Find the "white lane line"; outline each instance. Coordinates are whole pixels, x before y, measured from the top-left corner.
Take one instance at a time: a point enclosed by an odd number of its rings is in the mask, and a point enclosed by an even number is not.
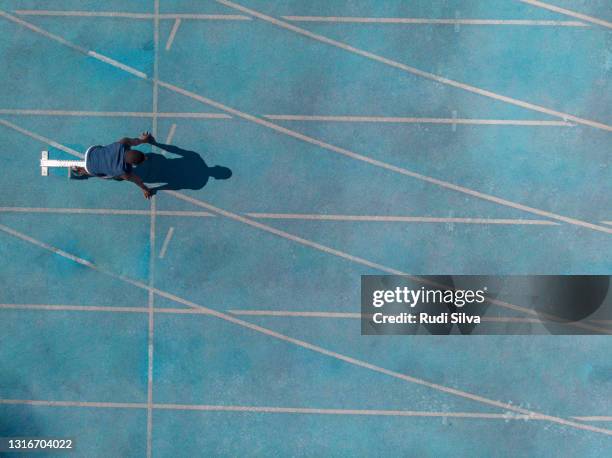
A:
[[[330,409],[260,406],[214,405],[180,404],[160,404],[152,404],[153,409],[183,411],[197,411],[238,412],[284,414],[329,415],[356,415],[410,417],[439,417],[482,419],[521,420],[544,420],[542,416],[530,415],[519,415],[508,413],[499,414],[493,413],[465,412],[444,412],[371,409]],[[140,403],[87,402],[83,401],[61,401],[39,400],[9,399],[0,399],[0,404],[9,405],[25,405],[55,407],[113,408],[145,409],[148,405]]]
[[[75,11],[53,10],[14,10],[15,14],[26,16],[45,16],[68,17],[102,17],[117,18],[140,19],[154,19],[155,15],[150,13],[110,12],[112,11]],[[158,14],[159,19],[175,19],[212,20],[230,20],[247,21],[252,20],[249,16],[237,15],[215,14],[199,14],[177,13]]]
[[[563,121],[529,120],[509,119],[510,120],[498,119],[445,118],[402,117],[370,116],[339,116],[317,115],[276,115],[264,115],[263,117],[273,120],[298,121],[345,122],[388,123],[445,124],[486,125],[502,125],[525,126],[556,126],[573,127],[575,124]]]
[[[123,70],[143,79],[147,79],[147,75],[140,71],[106,56],[100,54],[94,51],[88,51],[87,54],[101,61]]]
[[[108,112],[94,111],[42,110],[18,109],[0,109],[0,114],[9,115],[32,116],[66,116],[89,117],[127,117],[150,118],[154,117],[154,113],[150,112],[130,112],[112,111]],[[184,118],[207,119],[231,119],[230,115],[219,113],[214,113],[162,112],[158,112],[157,116],[163,118]]]
[[[32,310],[57,311],[93,312],[129,313],[148,313],[148,307],[135,307],[91,306],[69,305],[30,304],[0,304],[0,309]]]
[[[534,126],[551,126],[574,127],[575,124],[563,121],[529,120],[512,119],[508,120],[499,119],[443,118],[403,117],[369,116],[338,116],[316,115],[287,115],[269,114],[262,117],[273,120],[298,121],[347,122],[392,123],[421,123],[442,124],[493,125]],[[152,112],[131,112],[111,111],[107,112],[93,111],[13,109],[0,109],[0,114],[27,116],[57,116],[100,117],[154,117]],[[159,112],[156,116],[166,118],[227,119],[233,119],[230,115],[222,113]]]
[[[174,23],[165,47],[165,51],[169,51],[172,45],[175,38],[175,36],[181,23],[181,19],[177,18]]]
[[[154,332],[155,328],[154,319],[154,306],[155,296],[152,289],[148,290],[148,323],[147,346],[147,427],[147,443],[146,448],[147,458],[151,458],[152,454],[153,428],[153,376],[154,354]],[[158,109],[158,85],[157,83],[159,71],[159,0],[154,0],[154,23],[153,32],[154,54],[152,99],[152,135],[157,137],[158,119],[157,115]],[[156,218],[157,196],[154,194],[150,199],[150,236],[149,265],[149,289],[154,287],[155,271],[156,229]]]
[[[166,144],[171,144],[171,142],[175,133],[177,125],[174,123],[173,123],[170,129],[166,139]]]
[[[437,185],[441,187],[463,193],[484,200],[490,201],[495,203],[566,223],[606,233],[612,234],[612,229],[584,221],[556,214],[487,194],[422,174],[375,159],[316,139],[249,114],[244,113],[215,101],[168,83],[160,81],[161,86],[227,112],[233,115],[264,126],[281,133],[339,154],[397,173]]]
[[[91,214],[114,215],[137,215],[150,216],[150,210],[132,210],[110,209],[96,209],[74,208],[49,208],[27,207],[0,207],[0,213],[39,213],[62,214]],[[215,217],[213,213],[197,211],[171,211],[159,210],[155,213],[159,216],[176,216],[199,217]]]
[[[591,16],[586,15],[578,12],[566,9],[550,4],[541,1],[531,0],[518,0],[524,3],[541,8],[556,12],[561,14],[580,19],[584,21],[599,25],[608,28],[612,28],[612,22],[607,21],[602,19]]]
[[[75,401],[63,401],[41,400],[6,399],[0,399],[0,404],[5,405],[27,405],[38,406],[61,407],[78,407],[101,408],[118,408],[141,409],[146,409],[148,405],[141,403],[129,403],[107,402],[97,402]]]
[[[440,186],[479,198],[549,218],[598,231],[612,234],[612,229],[607,227],[597,225],[576,219],[541,210],[494,196],[476,191],[465,187],[424,175],[371,158],[340,147],[335,146],[278,125],[232,108],[174,85],[157,80],[157,84],[173,91],[179,93],[208,105],[216,107],[222,110],[287,135],[363,162]],[[10,20],[18,23],[25,22],[18,19],[0,10],[0,15]],[[3,121],[4,125],[9,125],[8,121]]]
[[[612,131],[612,126],[599,122],[582,118],[510,97],[447,78],[415,68],[347,44],[307,30],[286,22],[226,0],[216,0],[218,3],[251,15],[282,28],[361,56],[399,69],[418,76],[483,96],[517,106],[563,119],[565,121],[569,120],[603,130]]]
[[[315,22],[338,23],[362,23],[385,24],[418,24],[441,25],[508,25],[531,26],[550,26],[573,27],[589,27],[589,25],[578,21],[531,20],[522,20],[518,19],[510,20],[482,19],[439,19],[396,17],[358,17],[336,16],[282,16],[283,19],[293,22]]]
[[[248,216],[257,219],[289,219],[306,220],[339,221],[386,222],[427,223],[492,224],[521,225],[560,225],[554,221],[533,219],[506,219],[484,218],[428,217],[358,215],[303,214],[268,213],[244,213]],[[75,208],[0,207],[0,213],[39,213],[62,214],[92,214],[115,215],[150,215],[150,210],[95,209]],[[196,211],[179,211],[157,210],[156,216],[216,217],[216,215],[210,212]]]
[[[153,409],[187,411],[249,412],[254,413],[299,414],[336,415],[394,416],[401,417],[418,417],[488,419],[513,420],[547,420],[546,416],[505,413],[501,414],[491,413],[443,411],[422,411],[375,409],[331,409],[261,406],[213,405],[183,404],[171,404],[153,403]],[[129,409],[146,409],[147,405],[143,403],[93,402],[79,401],[29,400],[25,399],[0,399],[0,405],[25,405],[51,407],[67,407]],[[612,421],[612,416],[572,416],[573,419],[584,421],[600,421],[607,422]]]
[[[353,319],[362,317],[360,313],[330,312],[297,311],[267,310],[228,310],[228,312],[234,315],[255,316],[265,316],[288,317],[305,317],[328,318],[349,318]]]
[[[94,270],[146,290],[151,290],[160,296],[193,308],[205,311],[211,315],[223,320],[252,330],[341,361],[387,375],[411,383],[427,387],[442,392],[506,410],[526,415],[539,416],[544,420],[578,429],[612,435],[612,430],[582,424],[559,417],[542,414],[537,412],[454,388],[449,387],[394,371],[354,358],[338,353],[310,343],[237,318],[229,314],[210,309],[173,294],[149,286],[141,282],[119,274],[105,270],[91,263],[83,264]],[[8,234],[33,244],[51,252],[76,260],[81,259],[62,251],[19,232],[0,224],[0,229]],[[242,221],[249,225],[260,226],[271,232],[282,232],[249,220],[227,211],[205,204],[231,219]],[[319,244],[301,239],[311,244]],[[201,206],[205,203],[196,200]],[[189,199],[192,199],[186,196],[180,196]]]
[[[331,409],[255,406],[215,405],[164,404],[155,404],[156,409],[175,410],[238,412],[285,414],[326,415],[344,415],[351,416],[355,415],[372,416],[419,417],[442,417],[484,419],[517,420],[543,420],[540,416],[520,415],[506,413],[502,414],[488,413],[464,412],[442,412],[420,411],[394,410],[354,409]]]
[[[0,304],[1,309],[56,311],[87,312],[126,313],[148,313],[148,307],[93,306],[67,305],[29,304]],[[360,313],[340,312],[324,312],[268,310],[227,310],[227,313],[239,316],[263,316],[286,317],[323,318],[352,319],[361,319]],[[484,316],[480,318],[483,322],[500,323],[530,323],[541,324],[542,320],[535,318]],[[154,308],[154,313],[171,314],[183,314],[210,315],[209,311],[191,308]],[[607,325],[612,324],[612,320],[588,320],[589,322]],[[575,323],[559,323],[572,327]]]
[[[238,412],[271,413],[335,415],[362,415],[408,417],[435,417],[487,419],[512,420],[547,420],[543,415],[519,415],[508,413],[452,412],[440,412],[416,410],[357,409],[321,409],[297,407],[242,406],[231,405],[173,404],[153,404],[153,409],[170,410],[194,410],[208,412]],[[0,399],[0,405],[27,405],[43,407],[77,407],[107,409],[147,409],[147,404],[133,402],[97,402],[75,401],[53,401],[34,399]],[[586,422],[593,421],[612,422],[612,416],[592,416],[580,417],[576,416],[571,418]]]
[[[200,20],[215,20],[240,21],[249,21],[253,19],[248,16],[238,15],[216,14],[200,14],[178,13],[168,13],[164,14],[159,14],[160,19],[177,19]]]
[[[598,422],[596,421],[608,422],[612,421],[612,416],[575,416],[574,419],[587,422],[591,421]]]
[[[167,248],[174,232],[174,227],[170,227],[163,242],[161,250],[159,254],[159,259],[163,259],[167,250]]]
[[[602,221],[603,224],[612,225],[612,221]]]
[[[438,217],[419,217],[397,216],[354,215],[313,214],[296,214],[274,213],[246,213],[247,216],[260,219],[286,219],[309,220],[355,221],[372,222],[400,222],[423,223],[450,223],[473,224],[498,224],[521,225],[559,225],[559,224],[549,220],[521,219],[474,218]]]

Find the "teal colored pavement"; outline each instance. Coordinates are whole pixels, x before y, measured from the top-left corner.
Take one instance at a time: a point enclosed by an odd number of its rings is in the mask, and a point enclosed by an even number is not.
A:
[[[612,456],[612,341],[609,336],[360,336],[360,276],[401,272],[412,274],[610,274],[612,270],[612,14],[609,1],[429,0],[402,1],[140,0],[127,2],[4,0],[0,8],[0,436],[73,437],[76,457],[266,456],[568,456]],[[146,131],[181,150],[142,146],[173,173],[174,186],[147,202],[135,185],[100,179],[70,180],[65,169],[53,169],[43,178],[38,164],[43,149],[54,159],[76,160],[90,145],[105,144]],[[164,183],[146,163],[139,171],[148,183]],[[519,310],[497,309],[500,319],[525,318]],[[218,176],[214,165],[231,169],[231,178]]]

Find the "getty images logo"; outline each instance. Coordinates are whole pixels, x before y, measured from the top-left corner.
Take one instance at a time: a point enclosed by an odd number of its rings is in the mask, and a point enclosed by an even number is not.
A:
[[[386,304],[405,304],[412,308],[419,304],[437,303],[452,304],[458,307],[462,307],[467,304],[471,304],[475,303],[482,304],[485,300],[486,287],[476,290],[463,290],[459,289],[445,290],[433,290],[422,287],[419,289],[413,289],[406,287],[397,287],[394,289],[374,290],[372,296],[372,305],[377,308],[383,307]]]

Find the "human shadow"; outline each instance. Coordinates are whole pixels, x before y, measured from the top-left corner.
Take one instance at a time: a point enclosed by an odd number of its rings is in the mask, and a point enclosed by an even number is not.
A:
[[[193,151],[186,150],[173,145],[164,144],[155,142],[151,144],[176,156],[174,159],[158,153],[152,153],[146,154],[147,160],[134,169],[133,173],[137,175],[146,183],[154,184],[163,183],[150,189],[154,192],[168,190],[180,190],[184,189],[197,190],[202,189],[207,183],[211,177],[218,180],[228,180],[232,175],[231,169],[217,165],[210,168],[199,154]]]

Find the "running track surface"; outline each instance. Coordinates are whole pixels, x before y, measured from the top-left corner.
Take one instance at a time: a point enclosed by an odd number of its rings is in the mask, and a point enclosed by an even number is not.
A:
[[[612,372],[609,336],[431,336],[361,337],[358,318],[360,275],[399,271],[412,274],[609,274],[612,266],[611,150],[612,20],[608,1],[552,0],[555,4],[525,1],[313,1],[309,2],[146,0],[123,2],[6,0],[0,14],[0,208],[0,436],[74,437],[76,456],[233,456],[237,455],[354,456],[609,456],[612,452]],[[62,170],[41,178],[38,163],[43,148],[55,159],[72,159],[93,144],[104,144],[145,130],[234,173],[228,181],[210,178],[205,187],[160,194],[148,203],[134,185],[103,180],[69,181]],[[292,316],[286,312],[324,312],[318,316]]]

